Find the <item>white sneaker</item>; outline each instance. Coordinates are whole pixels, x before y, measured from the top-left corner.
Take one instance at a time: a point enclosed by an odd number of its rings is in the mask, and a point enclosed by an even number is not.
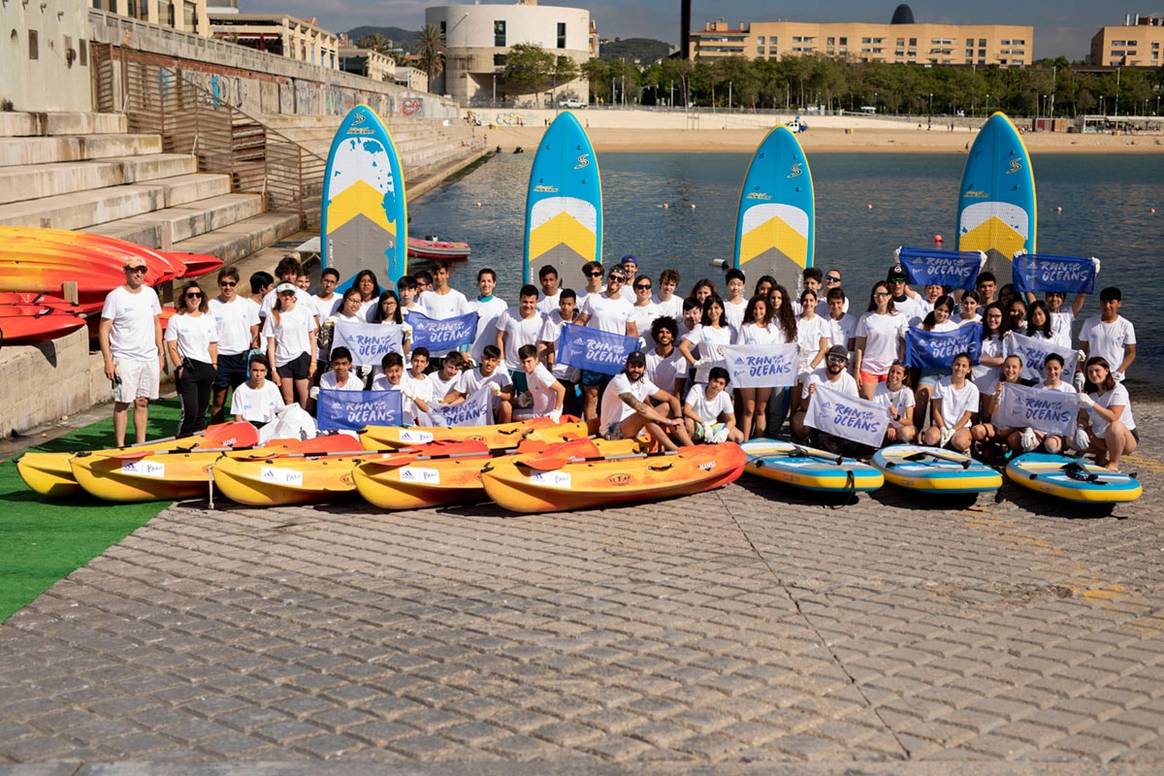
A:
[[[1028,452],[1035,449],[1040,444],[1033,428],[1027,426],[1022,433],[1021,438],[1021,445],[1024,452]]]

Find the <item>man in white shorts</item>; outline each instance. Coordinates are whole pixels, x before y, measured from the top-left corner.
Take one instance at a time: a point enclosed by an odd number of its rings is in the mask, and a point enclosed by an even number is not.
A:
[[[158,399],[160,378],[164,357],[162,331],[160,323],[161,308],[156,292],[144,284],[147,267],[143,259],[130,257],[123,262],[126,284],[113,289],[105,298],[98,333],[106,377],[113,383],[115,446],[120,447],[125,444],[129,405],[133,405],[135,440],[138,444],[145,442],[149,401]]]

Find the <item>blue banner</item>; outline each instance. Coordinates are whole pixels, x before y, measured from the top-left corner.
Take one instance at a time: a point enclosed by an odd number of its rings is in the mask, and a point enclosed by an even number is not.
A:
[[[396,352],[402,354],[403,331],[398,324],[381,324],[354,322],[339,320],[335,325],[332,350],[342,346],[350,349],[353,364],[357,366],[380,366],[384,355],[390,352]]]
[[[616,375],[624,370],[627,355],[638,348],[638,338],[624,336],[619,334],[604,332],[596,328],[566,323],[562,327],[556,358],[557,362],[581,369],[609,375]]]
[[[1089,258],[1032,254],[1021,254],[1014,257],[1012,267],[1012,282],[1016,292],[1059,292],[1065,294],[1092,294],[1097,270],[1095,259]]]
[[[317,422],[320,430],[348,430],[357,431],[368,425],[403,426],[402,395],[399,390],[381,391],[349,391],[320,389],[317,401]]]
[[[981,323],[965,324],[954,331],[940,332],[932,332],[919,327],[912,327],[907,331],[906,340],[905,359],[907,366],[925,369],[937,369],[948,370],[956,356],[962,353],[969,353],[972,363],[977,363],[981,351],[982,328]]]
[[[898,258],[907,275],[909,282],[918,286],[939,285],[966,290],[973,290],[982,264],[982,255],[975,251],[951,251],[902,248],[898,252]]]
[[[432,356],[438,357],[472,344],[476,333],[478,314],[473,312],[457,317],[439,320],[430,318],[418,312],[409,312],[406,321],[413,327],[412,338],[412,348],[423,347],[427,348]]]

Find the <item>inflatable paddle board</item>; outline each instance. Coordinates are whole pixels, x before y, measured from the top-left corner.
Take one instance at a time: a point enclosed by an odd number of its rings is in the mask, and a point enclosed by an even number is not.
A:
[[[904,488],[934,493],[963,494],[994,491],[1002,485],[1002,478],[996,471],[966,455],[939,448],[905,444],[891,445],[876,452],[872,460],[873,465],[883,473],[886,481]]]
[[[846,458],[821,450],[773,439],[755,439],[741,445],[747,457],[745,473],[812,491],[824,493],[841,492],[864,492],[878,489],[884,484],[884,477],[876,468],[855,459]]]
[[[548,128],[541,139],[531,170],[527,194],[524,236],[523,282],[536,284],[540,267],[549,263],[557,269],[564,286],[582,288],[581,266],[589,261],[602,262],[603,220],[601,182],[597,158],[586,132],[573,113],[563,111]]]
[[[965,165],[959,193],[955,249],[961,251],[984,251],[988,257],[987,269],[997,276],[1000,285],[1011,280],[1011,258],[1018,251],[1036,253],[1037,209],[1035,182],[1030,156],[1015,126],[1005,114],[996,111],[980,130],[971,148]]]
[[[1007,477],[1015,483],[1029,489],[1071,501],[1093,503],[1114,503],[1135,501],[1142,495],[1143,487],[1135,476],[1117,472],[1077,459],[1059,455],[1040,453],[1026,453],[1011,460],[1006,467]]]
[[[399,158],[389,132],[375,112],[366,105],[359,105],[351,110],[340,125],[331,145],[324,175],[321,226],[321,263],[323,268],[334,267],[341,273],[341,289],[347,290],[357,271],[367,268],[375,272],[382,287],[393,287],[396,281],[407,272],[407,210],[405,182]]]
[[[813,265],[815,236],[815,204],[813,183],[808,161],[795,135],[784,126],[772,129],[758,147],[745,174],[738,205],[733,266],[744,271],[752,285],[761,275],[770,274],[795,297],[799,294],[804,269]]]

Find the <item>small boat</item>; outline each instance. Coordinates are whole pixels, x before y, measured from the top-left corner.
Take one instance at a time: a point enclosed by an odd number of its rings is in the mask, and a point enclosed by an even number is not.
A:
[[[1009,479],[1022,487],[1070,501],[1097,504],[1109,504],[1135,501],[1141,497],[1143,490],[1142,484],[1135,475],[1116,472],[1078,459],[1060,455],[1033,452],[1017,456],[1007,464],[1006,473]]]
[[[699,493],[729,484],[743,473],[746,456],[738,444],[730,443],[692,445],[671,453],[648,455],[638,454],[592,457],[566,456],[551,451],[537,456],[509,456],[490,465],[481,473],[486,493],[498,505],[510,511],[525,513],[552,512],[636,503]]]
[[[823,493],[866,492],[876,490],[884,485],[884,477],[878,469],[855,459],[845,458],[829,452],[775,439],[755,439],[740,445],[747,456],[746,473],[810,491]]]
[[[408,237],[408,257],[411,259],[437,261],[443,261],[464,260],[469,258],[471,251],[470,246],[467,242],[440,240],[436,235],[429,235],[424,238]]]
[[[562,416],[560,424],[547,417],[485,426],[428,427],[370,426],[363,428],[360,433],[361,444],[367,449],[401,448],[441,441],[459,441],[466,440],[483,441],[489,450],[500,450],[516,448],[520,442],[527,439],[553,442],[584,438],[588,436],[586,423],[571,416]]]
[[[482,479],[483,473],[505,461],[544,455],[551,451],[557,455],[594,457],[632,454],[639,450],[640,444],[637,440],[594,440],[582,438],[564,442],[550,443],[534,440],[523,441],[514,453],[492,457],[488,451],[447,456],[422,456],[364,462],[354,468],[353,477],[360,495],[371,504],[385,510],[404,510],[480,502],[487,499]]]
[[[886,481],[904,488],[932,493],[963,494],[995,491],[1002,485],[1002,477],[998,472],[966,455],[941,448],[898,443],[882,449],[873,454],[872,464],[882,472]]]
[[[260,449],[227,453],[214,463],[214,482],[224,496],[237,503],[250,506],[281,506],[326,502],[351,496],[357,492],[352,469],[365,462],[385,466],[405,466],[420,459],[436,459],[459,455],[489,455],[484,443],[474,441],[438,442],[413,448],[379,452],[354,448],[358,444],[349,438],[346,448],[324,452],[281,453]]]
[[[86,323],[85,318],[75,313],[30,305],[0,305],[0,333],[4,345],[31,344],[58,338],[84,327]]]
[[[27,486],[40,495],[55,498],[79,495],[83,491],[72,474],[71,460],[81,452],[54,452],[28,451],[17,460],[17,470]],[[86,454],[109,454],[132,451],[136,453],[166,451],[187,451],[196,449],[252,446],[258,442],[258,431],[248,422],[228,422],[210,426],[203,432],[183,438],[168,438],[147,442],[137,445],[93,451]]]

